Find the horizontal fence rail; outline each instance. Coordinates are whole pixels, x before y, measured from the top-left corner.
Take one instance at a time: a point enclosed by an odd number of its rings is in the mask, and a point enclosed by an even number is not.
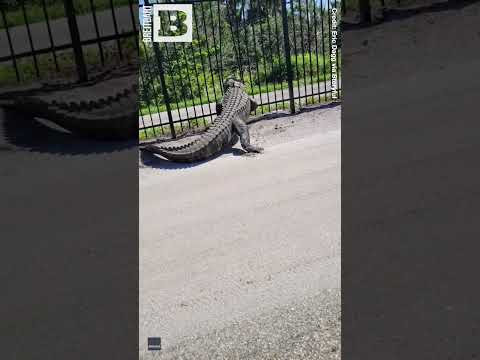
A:
[[[124,61],[138,57],[138,6],[131,0],[122,0],[113,2],[113,0],[66,0],[60,1],[46,0],[12,1],[0,3],[0,81],[2,86],[54,78],[74,78],[80,82],[88,80],[88,73]]]
[[[332,9],[338,9],[338,21],[340,21],[340,1],[312,0],[202,0],[193,2],[193,43],[146,43],[140,40],[140,82],[139,135],[141,139],[163,135],[173,137],[189,129],[207,126],[216,116],[216,103],[221,101],[223,94],[222,82],[229,76],[235,76],[246,84],[247,91],[260,104],[255,113],[261,114],[282,110],[296,111],[307,105],[323,103],[332,101],[332,88],[338,78],[338,97],[341,93],[340,75],[341,45],[339,35],[336,50],[332,50]],[[335,53],[336,66],[332,66],[332,53]],[[143,7],[140,3],[140,15]]]

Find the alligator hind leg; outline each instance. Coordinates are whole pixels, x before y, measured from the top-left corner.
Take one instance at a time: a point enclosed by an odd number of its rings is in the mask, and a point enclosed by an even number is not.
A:
[[[258,103],[252,98],[250,98],[250,112],[254,112],[258,106]]]
[[[233,128],[230,142],[231,147],[232,146],[233,146],[238,142],[239,138],[239,137],[235,130]]]
[[[259,153],[263,151],[263,148],[256,146],[250,144],[250,140],[249,131],[247,124],[239,118],[238,117],[233,120],[233,125],[236,131],[240,137],[241,144],[243,149],[248,152],[255,152]]]

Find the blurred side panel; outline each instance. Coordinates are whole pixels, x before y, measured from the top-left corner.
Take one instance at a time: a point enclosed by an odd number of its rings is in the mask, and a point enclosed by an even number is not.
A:
[[[358,24],[345,24],[343,34],[342,178],[342,359],[470,359],[478,357],[478,332],[480,328],[478,282],[479,197],[478,186],[480,179],[478,165],[480,146],[478,135],[478,103],[480,91],[480,3],[471,1],[450,1],[434,4],[414,4],[408,9],[385,10],[383,20],[375,24],[367,20]]]
[[[134,359],[138,353],[138,100],[137,92],[138,82],[137,4],[129,1],[73,0],[58,1],[34,0],[2,2],[0,8],[0,194],[2,207],[0,224],[2,241],[0,282],[2,286],[0,317],[0,337],[2,341],[2,359]]]

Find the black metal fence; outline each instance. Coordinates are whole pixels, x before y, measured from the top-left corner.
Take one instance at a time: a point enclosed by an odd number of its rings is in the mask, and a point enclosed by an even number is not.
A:
[[[307,105],[333,101],[340,98],[341,90],[340,78],[341,48],[340,36],[332,35],[336,17],[340,23],[341,1],[316,0],[193,0],[193,43],[141,43],[139,136],[143,138],[161,135],[169,135],[173,137],[189,128],[207,125],[216,115],[215,103],[223,96],[222,82],[228,75],[233,75],[245,82],[249,93],[260,103],[256,113],[260,114],[284,109],[294,112]]]
[[[50,0],[37,0],[25,1],[5,0],[0,2],[0,85],[7,85],[45,79],[70,77],[80,81],[88,81],[88,74],[109,66],[114,62],[122,62],[129,58],[138,58],[138,5],[131,0],[114,1],[110,0],[64,0],[63,2]]]

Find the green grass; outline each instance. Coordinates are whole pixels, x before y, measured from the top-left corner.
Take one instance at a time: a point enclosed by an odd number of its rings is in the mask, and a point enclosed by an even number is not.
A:
[[[28,22],[31,23],[41,22],[45,21],[45,17],[43,8],[40,3],[31,2],[31,3],[25,6],[27,15]],[[8,27],[21,25],[25,25],[25,21],[23,12],[20,6],[17,6],[13,8],[7,9],[6,14]],[[47,11],[49,20],[65,17],[64,7],[63,2],[59,1],[52,2],[47,0]],[[74,0],[74,4],[77,16],[91,12],[90,4],[88,0]],[[110,8],[110,0],[94,0],[95,10],[100,11]],[[129,4],[129,0],[115,0],[115,7],[127,5]],[[0,29],[6,28],[3,22],[0,25]]]

